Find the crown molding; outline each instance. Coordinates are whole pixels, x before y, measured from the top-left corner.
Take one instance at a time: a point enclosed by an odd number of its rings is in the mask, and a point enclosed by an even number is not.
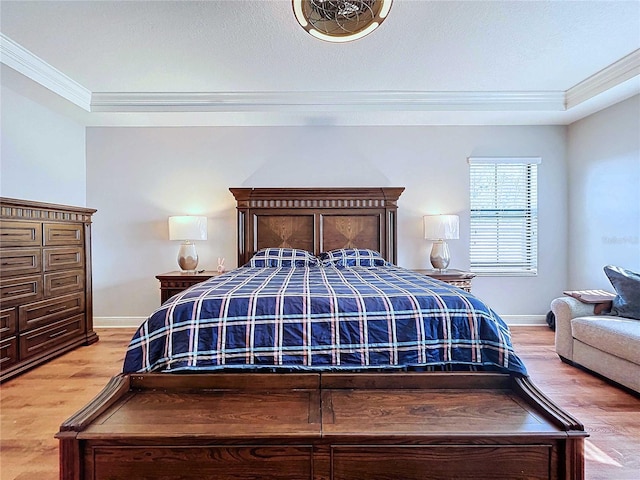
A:
[[[415,115],[473,112],[477,114],[485,112],[489,115],[531,112],[532,115],[547,112],[551,115],[564,115],[580,104],[574,111],[578,111],[591,100],[624,84],[634,83],[628,89],[634,94],[640,92],[640,73],[640,48],[565,91],[480,92],[466,91],[404,91],[262,92],[137,92],[93,93],[0,32],[0,62],[88,112],[102,113],[149,112],[164,113],[195,112],[215,114],[242,114],[249,111],[258,114],[276,112],[284,114],[321,114],[325,112],[349,112],[353,114],[366,114],[372,112],[404,113]]]
[[[640,75],[640,49],[637,49],[626,56],[622,58],[567,90],[565,95],[566,99],[566,109],[568,110],[634,77]],[[637,85],[640,87],[640,78]]]
[[[92,93],[91,112],[177,112],[200,111],[218,112],[261,111],[297,112],[306,111],[427,111],[449,110],[458,111],[517,111],[522,110],[545,111],[564,111],[564,92],[411,92],[389,91],[334,91],[332,92],[236,92],[180,93],[143,92],[135,93]]]
[[[87,89],[47,63],[0,32],[0,61],[11,68],[85,110],[90,112],[92,92]]]

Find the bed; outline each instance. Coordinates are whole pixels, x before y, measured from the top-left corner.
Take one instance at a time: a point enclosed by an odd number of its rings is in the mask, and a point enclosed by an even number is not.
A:
[[[238,205],[238,268],[190,288],[168,300],[140,326],[127,351],[123,369],[89,405],[62,424],[58,433],[62,479],[298,479],[329,480],[483,478],[524,479],[583,479],[585,428],[536,389],[512,347],[508,328],[495,312],[472,294],[397,266],[397,203],[403,188],[283,189],[230,189]]]

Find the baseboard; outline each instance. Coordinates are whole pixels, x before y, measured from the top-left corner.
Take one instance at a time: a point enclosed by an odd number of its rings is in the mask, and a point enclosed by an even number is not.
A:
[[[147,317],[94,317],[94,327],[99,328],[136,328],[140,326]],[[510,326],[547,326],[546,321],[546,317],[543,315],[504,315],[500,317]]]
[[[148,317],[93,317],[93,324],[94,328],[138,328],[144,321]]]

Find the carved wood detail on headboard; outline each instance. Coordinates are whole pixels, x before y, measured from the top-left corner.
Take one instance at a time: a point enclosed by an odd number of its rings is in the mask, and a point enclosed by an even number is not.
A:
[[[238,266],[245,264],[257,250],[268,247],[281,247],[305,249],[316,254],[336,248],[366,248],[377,250],[390,262],[397,263],[397,201],[405,187],[385,187],[375,188],[365,187],[360,188],[229,188],[237,203]]]

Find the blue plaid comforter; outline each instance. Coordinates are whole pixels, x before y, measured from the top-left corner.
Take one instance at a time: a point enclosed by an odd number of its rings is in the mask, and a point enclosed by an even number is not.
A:
[[[192,287],[169,299],[141,325],[129,345],[124,363],[123,373],[146,372],[215,371],[223,369],[256,369],[318,371],[372,369],[478,370],[508,372],[526,376],[526,368],[513,351],[508,328],[500,317],[475,296],[444,283],[396,266],[353,267],[318,266],[316,267],[240,268]]]

